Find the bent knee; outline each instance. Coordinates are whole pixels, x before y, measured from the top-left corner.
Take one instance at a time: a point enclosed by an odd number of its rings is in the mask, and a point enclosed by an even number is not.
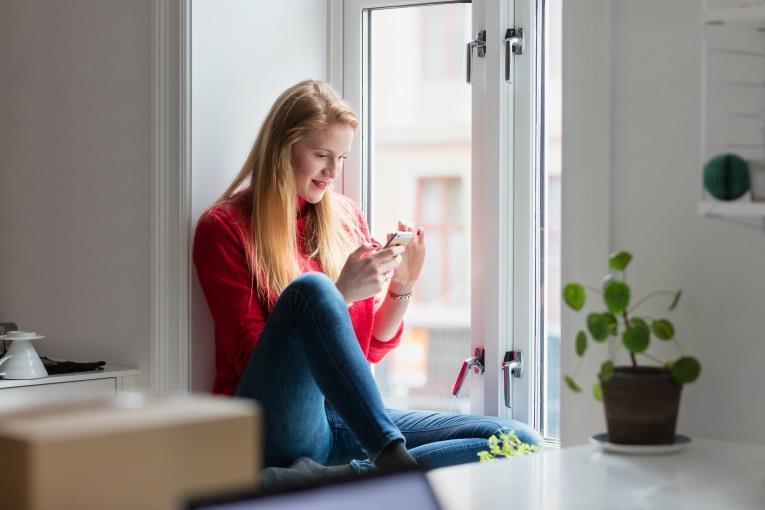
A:
[[[291,281],[287,288],[293,288],[299,291],[304,295],[311,296],[315,294],[322,294],[338,292],[336,287],[330,277],[323,273],[314,271],[301,274]]]
[[[528,425],[522,422],[514,420],[500,420],[497,424],[501,433],[508,434],[513,431],[523,443],[541,446],[543,440],[538,432]]]

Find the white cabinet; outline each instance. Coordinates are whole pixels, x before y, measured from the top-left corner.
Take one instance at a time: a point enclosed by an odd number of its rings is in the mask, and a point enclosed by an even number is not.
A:
[[[77,398],[91,397],[114,396],[119,391],[134,389],[134,381],[138,373],[138,369],[110,365],[106,365],[104,370],[55,375],[35,380],[8,380],[0,379],[0,412],[47,403],[54,403]]]

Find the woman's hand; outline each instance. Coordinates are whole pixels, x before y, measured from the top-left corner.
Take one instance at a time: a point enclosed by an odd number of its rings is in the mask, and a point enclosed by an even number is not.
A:
[[[424,261],[425,253],[424,230],[421,226],[417,228],[403,221],[398,221],[398,230],[403,231],[414,232],[415,236],[406,246],[402,261],[392,275],[391,287],[391,291],[397,294],[405,294],[411,292],[416,282],[420,275]]]
[[[347,304],[373,296],[377,294],[384,289],[394,271],[402,262],[402,254],[406,248],[399,246],[395,246],[377,251],[378,245],[365,242],[350,254],[335,284],[343,296]]]

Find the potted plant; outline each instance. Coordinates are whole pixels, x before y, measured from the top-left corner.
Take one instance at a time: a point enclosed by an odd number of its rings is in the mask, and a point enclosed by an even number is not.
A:
[[[622,251],[611,255],[608,260],[612,271],[603,278],[602,290],[570,282],[563,288],[563,297],[566,304],[575,311],[582,312],[587,302],[587,290],[601,295],[605,309],[590,311],[586,317],[586,328],[577,332],[575,339],[575,348],[580,360],[573,374],[564,376],[565,384],[574,392],[582,391],[575,378],[581,365],[581,359],[588,350],[591,341],[607,345],[608,358],[601,366],[593,387],[593,396],[604,403],[609,442],[621,444],[673,444],[682,385],[697,380],[701,369],[699,360],[684,353],[677,340],[673,324],[664,317],[648,317],[637,313],[641,304],[654,297],[671,296],[668,312],[674,310],[682,295],[682,290],[653,292],[632,303],[630,286],[626,283],[625,271],[633,257],[630,253]],[[647,353],[652,338],[667,342],[673,342],[679,354],[677,359],[665,362]],[[617,353],[624,348],[628,354],[630,365],[615,366]],[[643,358],[650,363],[643,364]]]

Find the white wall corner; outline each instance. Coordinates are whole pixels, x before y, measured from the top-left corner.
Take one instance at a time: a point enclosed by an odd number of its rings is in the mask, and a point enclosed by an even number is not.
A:
[[[562,161],[562,283],[574,281],[597,286],[608,269],[607,259],[611,248],[611,191],[610,187],[611,149],[611,0],[576,0],[563,2],[563,49],[562,92],[563,96]],[[592,352],[583,361],[577,372],[577,381],[583,389],[583,394],[574,394],[564,384],[561,390],[561,445],[566,446],[585,443],[588,436],[606,430],[602,405],[592,398],[592,386],[601,360]],[[564,305],[562,312],[561,345],[561,376],[574,373],[578,363],[573,340],[577,330],[585,328],[582,314],[574,314]]]
[[[190,40],[190,0],[152,0],[152,114],[151,267],[151,362],[150,384],[152,392],[187,392],[189,385],[189,314],[190,254],[189,246],[191,201],[189,144],[190,86],[189,74]]]

